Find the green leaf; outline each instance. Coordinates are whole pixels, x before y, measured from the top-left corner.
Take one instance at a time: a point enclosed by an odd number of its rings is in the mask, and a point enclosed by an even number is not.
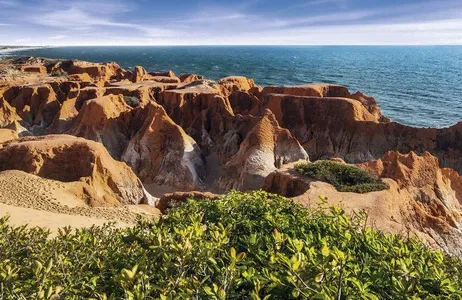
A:
[[[328,248],[326,243],[324,241],[323,243],[323,247],[322,245],[321,252],[322,256],[326,257],[329,256],[330,252],[329,248]]]

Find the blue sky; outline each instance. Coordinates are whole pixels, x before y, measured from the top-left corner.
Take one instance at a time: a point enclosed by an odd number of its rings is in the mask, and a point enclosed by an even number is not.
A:
[[[216,1],[174,0],[116,0],[112,1],[96,0],[0,0],[0,44],[13,45],[237,45],[288,45],[331,45],[394,44],[462,44],[462,0],[276,0],[220,0]]]

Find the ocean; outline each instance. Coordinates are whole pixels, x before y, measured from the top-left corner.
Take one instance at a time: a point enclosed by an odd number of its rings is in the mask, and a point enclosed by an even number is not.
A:
[[[254,79],[258,85],[296,85],[316,82],[331,83],[345,85],[353,91],[359,90],[375,98],[378,102],[384,114],[394,121],[416,127],[446,127],[462,121],[462,46],[298,46],[165,46],[159,47],[127,47],[63,47],[35,49],[9,53],[20,56],[36,56],[52,58],[75,59],[97,62],[115,61],[125,68],[131,69],[138,64],[150,71],[160,71],[173,70],[176,74],[185,73],[196,73],[215,80],[231,75],[242,75]]]

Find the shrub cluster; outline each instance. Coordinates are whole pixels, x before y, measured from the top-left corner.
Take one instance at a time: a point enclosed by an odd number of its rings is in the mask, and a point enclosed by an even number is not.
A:
[[[296,170],[301,174],[314,179],[327,182],[335,186],[338,191],[345,192],[365,193],[387,189],[388,185],[386,184],[379,178],[358,167],[352,165],[348,165],[331,161],[321,160],[313,163],[301,163],[296,165]]]
[[[157,220],[140,222],[131,229],[116,229],[110,226],[76,230],[64,229],[51,238],[46,230],[38,228],[11,227],[4,217],[0,222],[0,299],[223,299],[382,299],[455,298],[462,297],[462,262],[437,251],[431,250],[418,241],[382,233],[365,226],[365,214],[349,217],[339,208],[308,210],[285,198],[259,191],[250,193],[231,192],[217,200],[192,201],[172,209],[169,214]]]
[[[68,76],[68,73],[63,71],[55,71],[51,73],[50,76],[53,77],[64,77]]]
[[[137,97],[131,96],[124,96],[124,99],[127,104],[128,105],[133,108],[139,107],[140,101]]]

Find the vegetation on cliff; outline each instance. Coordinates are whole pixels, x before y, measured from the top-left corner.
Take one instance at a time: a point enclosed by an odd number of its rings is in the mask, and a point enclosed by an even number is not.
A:
[[[305,298],[318,299],[393,299],[462,297],[462,262],[437,251],[433,251],[416,240],[382,233],[366,226],[366,214],[360,214],[349,217],[339,208],[308,210],[283,197],[258,191],[250,193],[232,192],[216,200],[191,201],[173,208],[170,213],[157,220],[140,222],[132,229],[117,229],[110,227],[76,230],[64,229],[52,238],[45,229],[35,228],[11,227],[5,217],[0,222],[0,298],[49,299],[89,298],[98,299],[154,299],[191,299],[269,299]]]
[[[338,191],[343,192],[365,193],[375,191],[381,191],[389,187],[379,178],[358,167],[332,161],[321,160],[314,163],[303,163],[297,164],[296,169],[300,174],[310,177],[314,179],[327,182],[335,186]]]

